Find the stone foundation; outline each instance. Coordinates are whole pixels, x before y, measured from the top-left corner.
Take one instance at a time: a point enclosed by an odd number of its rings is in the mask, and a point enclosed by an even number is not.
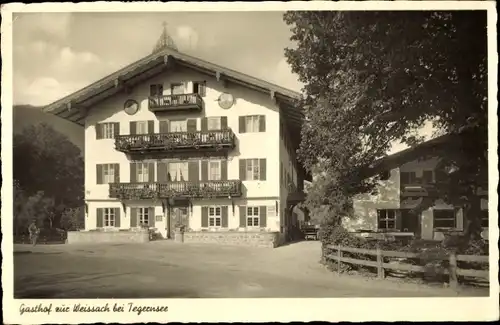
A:
[[[149,242],[149,233],[144,231],[73,231],[67,233],[67,244],[92,243],[144,243]]]
[[[234,232],[184,232],[184,243],[212,243],[230,245],[248,246],[257,247],[265,247],[276,248],[281,242],[280,232],[240,232],[242,231]]]

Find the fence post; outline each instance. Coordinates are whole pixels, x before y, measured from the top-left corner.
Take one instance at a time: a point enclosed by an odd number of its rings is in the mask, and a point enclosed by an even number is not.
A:
[[[456,289],[458,286],[457,268],[457,260],[456,253],[455,251],[451,251],[449,257],[449,283],[450,287]]]
[[[384,269],[383,266],[384,261],[383,260],[382,250],[377,246],[376,250],[377,256],[377,274],[379,279],[384,279],[385,275]]]
[[[337,274],[340,275],[341,273],[341,260],[342,256],[341,247],[340,245],[337,245]]]

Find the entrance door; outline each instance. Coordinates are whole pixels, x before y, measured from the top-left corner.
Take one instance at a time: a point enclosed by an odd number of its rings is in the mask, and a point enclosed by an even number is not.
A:
[[[416,213],[410,210],[402,210],[401,213],[401,229],[399,230],[403,231],[414,232],[415,236],[415,237],[419,238],[421,235],[421,220],[420,216]]]
[[[189,225],[188,220],[188,207],[173,207],[171,213],[170,229],[169,230],[172,239],[174,236],[176,226],[183,225],[186,229]]]

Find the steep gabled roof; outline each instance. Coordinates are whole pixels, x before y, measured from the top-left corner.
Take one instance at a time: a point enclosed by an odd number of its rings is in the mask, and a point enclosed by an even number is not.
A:
[[[265,81],[182,53],[170,48],[166,48],[158,52],[153,53],[103,78],[80,90],[44,107],[42,111],[53,114],[83,126],[87,109],[94,104],[132,87],[172,67],[177,65],[193,69],[208,75],[247,87],[269,95],[275,99],[282,109],[286,121],[293,130],[292,134],[296,135],[294,141],[298,141],[303,117],[303,113],[292,104],[295,99],[299,98],[300,94],[296,92]]]

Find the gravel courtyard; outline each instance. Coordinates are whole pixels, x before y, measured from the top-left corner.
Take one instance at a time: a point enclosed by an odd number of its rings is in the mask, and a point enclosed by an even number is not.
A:
[[[320,256],[320,244],[316,242],[301,242],[273,249],[194,244],[182,244],[166,241],[159,241],[143,244],[120,244],[50,245],[44,246],[14,245],[14,298],[209,298],[304,297],[391,297],[488,296],[488,289],[467,289],[457,293],[447,289],[401,283],[389,280],[381,281],[359,277],[345,276],[340,277],[324,268],[318,263]]]

